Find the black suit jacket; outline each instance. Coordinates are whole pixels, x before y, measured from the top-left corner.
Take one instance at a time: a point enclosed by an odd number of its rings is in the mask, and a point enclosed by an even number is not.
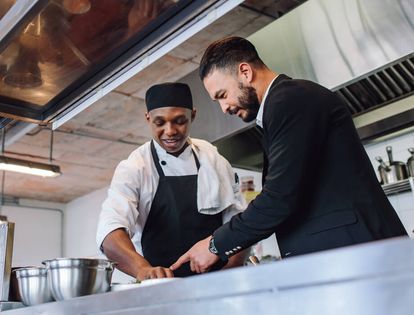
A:
[[[222,259],[275,233],[277,237],[282,257],[307,253],[407,234],[402,224],[379,184],[372,166],[358,136],[348,109],[336,95],[327,89],[315,83],[304,80],[293,80],[284,75],[280,75],[272,84],[264,105],[263,126],[264,152],[268,160],[268,167],[262,191],[244,212],[234,217],[214,233],[215,244]]]

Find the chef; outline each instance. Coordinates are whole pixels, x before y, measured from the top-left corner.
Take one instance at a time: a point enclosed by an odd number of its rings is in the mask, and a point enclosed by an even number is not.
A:
[[[168,267],[197,242],[205,238],[234,215],[245,209],[246,204],[240,192],[237,177],[227,160],[220,155],[214,146],[203,140],[189,138],[190,126],[196,115],[189,86],[181,83],[166,83],[152,86],[146,93],[146,105],[148,111],[145,116],[154,138],[133,151],[127,159],[120,162],[115,171],[106,199],[103,203],[97,230],[97,244],[108,258],[118,262],[118,269],[140,280],[146,279],[178,276],[185,277],[193,274],[190,264],[185,264],[173,273]],[[243,265],[246,252],[241,252],[229,259],[225,268]],[[212,270],[221,266],[212,266]]]

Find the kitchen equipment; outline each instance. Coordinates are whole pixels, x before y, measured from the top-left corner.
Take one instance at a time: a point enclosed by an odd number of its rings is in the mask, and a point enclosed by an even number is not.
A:
[[[29,306],[35,305],[48,302],[53,301],[53,298],[49,287],[47,271],[46,268],[40,267],[27,267],[14,270],[15,271],[18,284],[18,290],[21,298],[24,305]]]
[[[407,161],[407,166],[409,173],[410,176],[413,177],[414,177],[414,148],[409,148],[408,150],[410,154],[411,152],[411,156]]]
[[[89,0],[63,0],[63,6],[69,13],[74,14],[83,14],[89,11],[91,7],[91,4]]]
[[[11,270],[10,283],[9,296],[8,301],[22,302],[22,299],[19,292],[18,280],[17,279],[15,270],[20,269],[25,267],[12,267]]]
[[[249,255],[249,259],[252,264],[256,266],[260,264],[260,262],[258,258],[254,255],[251,255],[250,257]]]
[[[390,171],[390,169],[388,165],[386,164],[385,163],[382,158],[381,156],[377,156],[376,159],[380,164],[380,168],[381,166],[385,171],[389,172],[387,171]]]
[[[0,220],[0,301],[8,301],[10,283],[11,267],[12,255],[13,251],[14,229],[14,223]]]
[[[392,146],[387,146],[386,149],[389,161],[388,164],[384,162],[380,156],[376,157],[376,159],[380,164],[378,171],[380,175],[382,185],[383,184],[387,184],[394,183],[401,180],[408,178],[408,174],[407,169],[405,163],[398,161],[393,160],[392,150]]]
[[[10,66],[10,68],[3,78],[4,83],[10,86],[22,88],[33,88],[41,85],[42,83],[41,72],[38,63],[38,54],[35,50],[31,49],[21,46],[20,48],[18,57],[16,59],[14,64]]]
[[[56,258],[58,259],[47,260],[43,262],[45,264],[48,271],[48,276],[53,297],[58,301],[91,294],[107,292],[110,288],[110,284],[115,263],[111,261],[102,259],[74,258]]]

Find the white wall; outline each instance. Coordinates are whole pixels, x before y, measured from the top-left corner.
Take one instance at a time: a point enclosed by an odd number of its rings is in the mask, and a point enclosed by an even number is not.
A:
[[[407,162],[410,155],[407,149],[410,147],[414,147],[414,131],[408,133],[385,140],[366,145],[365,148],[375,170],[377,170],[379,164],[375,159],[376,156],[382,156],[384,161],[389,161],[385,150],[386,146],[392,146],[394,160],[397,161]],[[401,220],[410,236],[414,237],[414,192],[406,192],[400,194],[389,196],[389,200],[397,212]]]
[[[65,256],[70,257],[96,257],[100,255],[100,253],[96,245],[95,238],[98,219],[102,204],[107,195],[107,188],[103,188],[76,199],[70,202],[66,205],[65,214],[64,232],[65,240]]]
[[[65,213],[64,235],[65,237],[65,257],[80,257],[87,258],[97,257],[106,258],[98,249],[96,243],[96,233],[98,220],[101,209],[101,206],[107,195],[107,191],[108,187],[105,187],[69,202],[66,206]],[[126,283],[135,279],[117,270],[113,273],[112,281]]]
[[[13,267],[34,266],[41,266],[43,260],[62,257],[62,238],[63,204],[42,202],[21,199],[18,205],[3,205],[1,208],[1,214],[7,216],[8,221],[15,223],[12,265]]]

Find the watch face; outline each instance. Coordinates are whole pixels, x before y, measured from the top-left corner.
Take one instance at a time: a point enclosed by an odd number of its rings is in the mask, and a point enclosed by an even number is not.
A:
[[[209,251],[212,253],[217,255],[218,253],[218,251],[215,246],[214,242],[214,238],[211,238],[209,244]]]

